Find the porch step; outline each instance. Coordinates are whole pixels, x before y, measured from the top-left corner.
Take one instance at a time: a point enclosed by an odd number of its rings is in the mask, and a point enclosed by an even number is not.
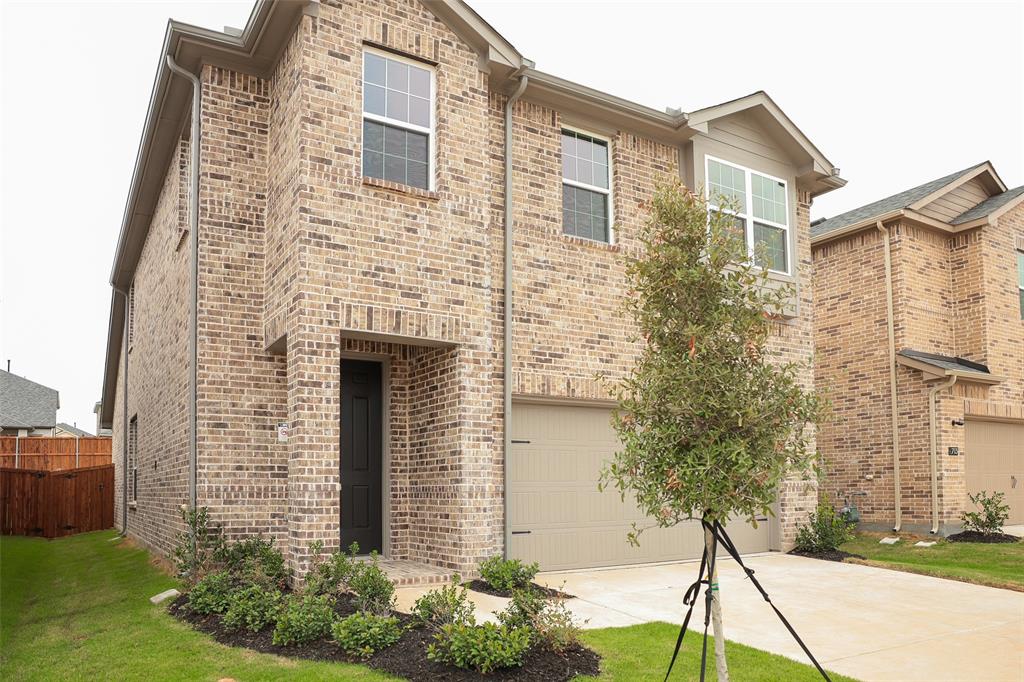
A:
[[[449,582],[454,572],[450,570],[411,560],[383,560],[379,560],[379,566],[398,587],[409,587],[445,584]]]

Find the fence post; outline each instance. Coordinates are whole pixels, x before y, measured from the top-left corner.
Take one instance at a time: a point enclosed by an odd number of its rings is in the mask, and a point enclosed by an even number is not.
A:
[[[79,468],[80,454],[80,437],[76,436],[75,440],[76,444],[76,453],[75,451],[76,459],[76,467],[74,468]]]
[[[15,464],[15,468],[19,468],[20,452],[20,436],[16,436],[16,441]]]

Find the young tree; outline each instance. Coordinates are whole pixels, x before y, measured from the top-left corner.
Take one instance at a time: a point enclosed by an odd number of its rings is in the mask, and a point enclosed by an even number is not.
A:
[[[741,518],[756,524],[756,516],[769,514],[780,483],[788,476],[813,472],[809,426],[818,419],[819,399],[799,382],[799,364],[768,360],[767,343],[773,319],[781,315],[795,289],[769,280],[767,271],[750,260],[734,217],[708,209],[706,203],[677,182],[660,186],[653,198],[650,217],[640,236],[644,251],[629,263],[626,308],[634,320],[644,346],[632,371],[614,387],[618,404],[613,423],[623,446],[602,473],[602,487],[614,485],[625,499],[628,493],[656,526],[667,527],[698,517],[710,522]],[[713,589],[712,615],[718,680],[728,680],[719,592]],[[635,526],[628,539],[635,544],[642,529]],[[710,555],[713,535],[704,531]],[[708,577],[717,588],[717,573]]]

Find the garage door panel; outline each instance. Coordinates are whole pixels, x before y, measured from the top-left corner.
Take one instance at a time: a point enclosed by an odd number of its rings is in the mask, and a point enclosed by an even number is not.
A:
[[[989,493],[1000,492],[1004,493],[1004,503],[1010,507],[1008,525],[1024,523],[1024,424],[968,420],[966,424],[966,444],[965,461],[967,494],[973,494],[983,490]],[[975,509],[969,499],[965,499],[965,509]]]
[[[627,538],[634,522],[643,527],[649,522],[636,505],[630,493],[624,503],[615,489],[598,492],[599,471],[618,449],[618,442],[610,423],[610,410],[603,408],[523,404],[513,406],[512,436],[514,441],[509,460],[511,556],[541,563],[542,569],[549,570],[699,558],[703,550],[703,533],[699,522],[686,522],[671,528],[648,528],[640,537],[639,547],[629,545]],[[729,531],[742,552],[768,550],[768,531],[766,523],[756,530],[743,523],[729,524]]]

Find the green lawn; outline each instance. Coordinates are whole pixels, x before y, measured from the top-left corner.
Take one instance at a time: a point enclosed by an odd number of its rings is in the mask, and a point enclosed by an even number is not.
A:
[[[361,666],[296,661],[223,646],[170,617],[161,606],[150,605],[147,598],[176,584],[152,564],[146,551],[123,545],[110,530],[50,541],[32,538],[0,538],[0,680],[144,679],[149,680],[215,680],[227,677],[241,681],[304,679],[384,680],[389,678]],[[604,679],[661,680],[678,630],[674,626],[659,623],[586,632],[586,641],[604,656]],[[813,668],[731,642],[728,651],[734,680],[819,680]],[[672,679],[698,680],[699,636],[689,640]]]
[[[969,582],[1024,591],[1024,541],[1012,544],[955,543],[942,541],[931,547],[915,547],[913,543],[923,538],[903,534],[901,542],[894,545],[879,545],[880,534],[862,533],[853,540],[843,545],[841,549],[847,552],[862,555],[872,564],[880,566]]]

